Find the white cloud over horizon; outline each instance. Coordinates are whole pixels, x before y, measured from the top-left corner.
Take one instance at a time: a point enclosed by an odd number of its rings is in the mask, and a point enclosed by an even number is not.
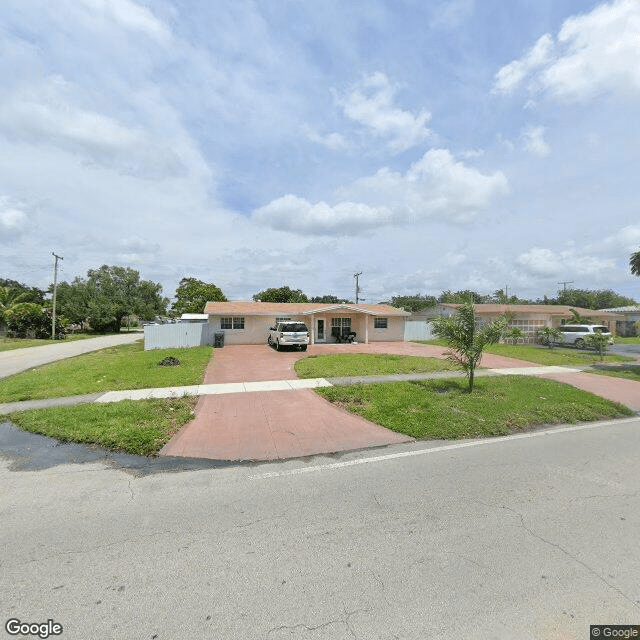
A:
[[[509,283],[520,295],[541,296],[567,277],[580,286],[610,287],[640,298],[639,281],[628,273],[628,252],[640,249],[635,172],[637,144],[640,0],[586,1],[579,11],[555,8],[546,0],[534,12],[522,4],[499,9],[513,26],[508,38],[494,47],[496,20],[472,0],[448,0],[429,5],[378,0],[367,7],[330,1],[322,7],[306,3],[190,3],[185,0],[59,0],[6,0],[0,7],[0,78],[0,260],[6,277],[45,287],[51,277],[51,250],[64,257],[62,278],[70,279],[104,263],[132,266],[145,278],[162,282],[169,297],[182,276],[190,275],[218,284],[229,297],[247,297],[266,287],[286,284],[316,294],[350,295],[353,272],[364,271],[361,285],[372,301],[399,294],[479,287],[488,293]]]

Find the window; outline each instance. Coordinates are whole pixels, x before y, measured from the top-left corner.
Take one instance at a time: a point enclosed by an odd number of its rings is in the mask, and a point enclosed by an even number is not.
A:
[[[337,317],[339,318],[331,318],[331,326],[336,327],[351,328],[351,318],[347,317],[341,317],[343,318]]]
[[[244,329],[244,317],[221,317],[220,325],[222,329]]]
[[[292,319],[289,317],[276,317],[275,322],[276,326],[278,323],[290,321]]]
[[[387,329],[388,327],[388,318],[377,317],[375,318],[374,319],[374,328],[377,329]]]

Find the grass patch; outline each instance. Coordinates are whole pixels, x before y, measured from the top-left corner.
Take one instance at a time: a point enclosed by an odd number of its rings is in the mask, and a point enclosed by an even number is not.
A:
[[[380,375],[403,373],[417,373],[448,370],[455,370],[454,365],[447,361],[430,357],[378,354],[340,354],[312,356],[298,360],[294,365],[297,375],[301,378],[338,377]]]
[[[147,456],[156,454],[186,422],[192,419],[196,398],[138,400],[109,404],[90,404],[25,411],[11,414],[10,420],[24,430],[52,437],[64,442],[72,442],[97,445],[115,451]]]
[[[614,339],[616,344],[640,344],[640,336],[628,337],[624,337],[616,336]]]
[[[212,346],[177,349],[151,350],[145,351],[141,341],[132,344],[120,345],[85,354],[38,367],[0,380],[0,402],[5,402],[58,397],[116,390],[192,385],[201,383],[212,352]],[[178,358],[181,362],[180,366],[164,367],[157,364],[167,356]]]
[[[68,335],[64,340],[38,339],[12,338],[0,337],[0,352],[15,349],[40,346],[52,344],[59,344],[68,341],[73,341],[91,338],[100,337],[104,335],[112,335],[110,334],[78,333]]]
[[[635,358],[605,353],[603,361],[600,360],[600,356],[595,352],[585,352],[571,347],[555,347],[551,349],[534,345],[491,344],[483,350],[488,353],[517,359],[548,366],[577,365],[591,365],[601,362],[630,362]],[[421,343],[447,347],[446,342],[439,340],[417,341]]]
[[[337,405],[389,429],[419,439],[451,439],[486,436],[500,436],[546,424],[572,423],[633,415],[632,411],[624,406],[556,381],[524,376],[507,376],[498,378],[477,378],[474,393],[468,394],[466,380],[450,379],[320,388],[315,391]]]
[[[640,365],[608,365],[596,364],[590,372],[599,374],[628,379],[640,382]]]

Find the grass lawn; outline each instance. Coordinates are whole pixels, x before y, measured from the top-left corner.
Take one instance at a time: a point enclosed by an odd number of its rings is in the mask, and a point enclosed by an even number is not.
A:
[[[567,347],[555,347],[551,349],[534,345],[491,344],[485,348],[485,352],[548,366],[577,365],[590,365],[601,362],[600,357],[595,351],[587,352]],[[633,358],[610,354],[605,354],[603,362],[626,362],[633,361]],[[446,342],[438,340],[416,341],[425,344],[431,344],[446,347]]]
[[[342,354],[311,356],[298,360],[294,365],[297,375],[301,378],[334,377],[381,375],[400,373],[413,373],[449,370],[454,370],[456,366],[445,360],[429,357],[377,354],[356,354]]]
[[[600,365],[595,365],[591,373],[597,373],[599,374],[628,379],[640,382],[640,365],[635,364],[633,365],[614,365],[598,364]]]
[[[140,455],[155,455],[185,423],[192,419],[196,398],[180,398],[178,399],[160,399],[137,401],[127,401],[111,404],[91,404],[16,412],[9,417],[11,421],[24,430],[52,437],[62,441],[98,445],[111,450]]]
[[[212,353],[212,347],[208,346],[189,348],[144,351],[141,341],[132,344],[120,345],[74,357],[38,367],[0,380],[0,402],[10,402],[23,400],[49,398],[115,390],[191,385],[200,384]],[[158,362],[170,355],[180,360],[180,366],[160,366]]]
[[[623,344],[640,344],[640,336],[628,337],[624,337],[616,336],[614,339],[616,343]]]
[[[40,339],[10,338],[4,337],[0,337],[0,352],[10,350],[29,347],[41,346],[51,344],[56,344],[64,342],[60,340]],[[72,341],[91,338],[100,337],[103,335],[112,335],[110,334],[78,333],[67,335],[64,341]]]
[[[320,388],[316,392],[338,405],[388,429],[420,439],[450,439],[485,436],[500,436],[545,424],[572,423],[633,415],[632,410],[576,388],[555,381],[525,376],[507,376],[498,378],[478,378],[473,393],[467,393],[467,380],[450,379]]]

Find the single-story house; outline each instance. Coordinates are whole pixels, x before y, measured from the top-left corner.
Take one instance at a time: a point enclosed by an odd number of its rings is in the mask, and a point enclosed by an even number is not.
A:
[[[640,305],[633,305],[614,308],[602,309],[601,311],[612,314],[620,315],[623,317],[616,320],[616,333],[621,336],[635,336],[640,334]]]
[[[505,314],[509,315],[509,326],[519,328],[525,335],[525,341],[534,342],[538,330],[543,327],[557,327],[565,323],[573,318],[572,309],[582,316],[589,319],[592,324],[601,324],[607,326],[614,334],[616,329],[616,321],[625,319],[621,313],[613,313],[606,310],[593,310],[563,305],[509,304],[475,304],[475,312],[480,323],[485,323]],[[410,320],[427,320],[438,315],[453,315],[461,305],[457,304],[442,303],[411,314]]]
[[[289,320],[303,322],[308,326],[310,333],[310,344],[335,342],[332,328],[349,329],[356,332],[356,341],[366,343],[377,341],[404,341],[405,319],[411,315],[402,309],[382,304],[278,303],[246,301],[229,301],[227,302],[207,302],[204,312],[208,317],[208,322],[218,330],[225,331],[225,344],[259,344],[266,343],[270,327],[279,322]]]

